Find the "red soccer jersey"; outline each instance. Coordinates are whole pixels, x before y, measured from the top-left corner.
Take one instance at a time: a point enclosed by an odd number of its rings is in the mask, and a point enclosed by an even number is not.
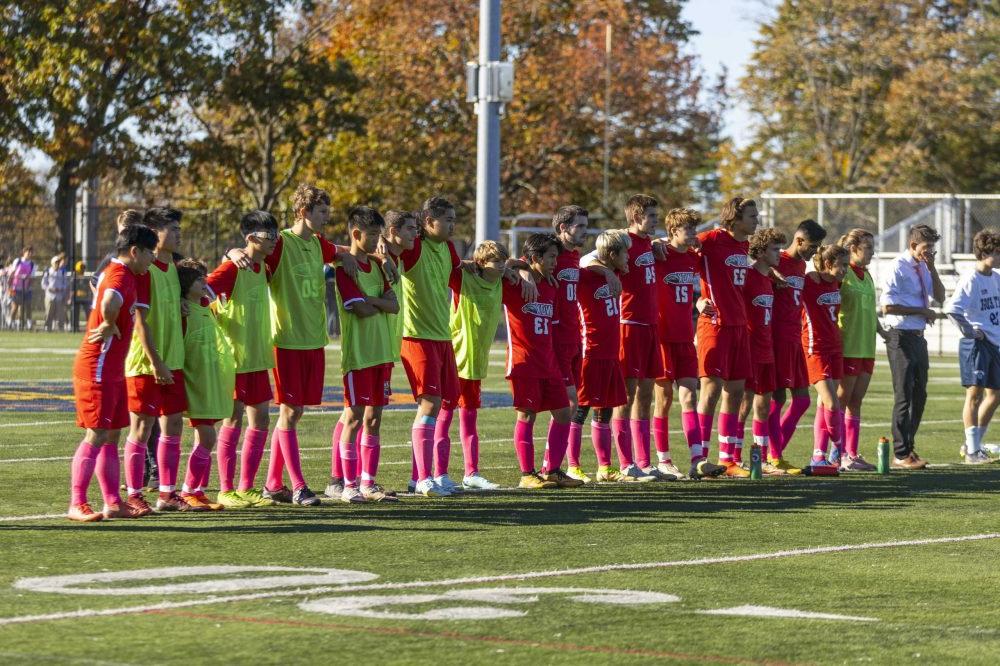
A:
[[[604,276],[588,270],[583,270],[580,275],[577,305],[578,313],[577,320],[581,326],[584,358],[618,360],[620,350],[619,299],[612,296]]]
[[[694,285],[697,279],[699,260],[698,254],[691,250],[680,252],[667,245],[665,260],[656,261],[658,320],[658,331],[661,340],[668,342],[691,342],[694,337],[693,323]]]
[[[651,239],[641,237],[630,232],[631,246],[628,253],[629,272],[621,276],[622,287],[621,304],[621,323],[627,323],[655,326],[657,322],[657,305],[655,296],[656,268]]]
[[[206,283],[210,290],[213,296],[228,300],[232,295],[233,290],[235,286],[239,271],[235,264],[227,259],[206,277]],[[256,273],[265,270],[267,278],[270,281],[270,272],[264,263],[255,263],[251,270]]]
[[[701,295],[711,300],[718,312],[713,319],[714,324],[724,326],[747,326],[747,320],[742,291],[751,263],[748,255],[749,241],[738,241],[725,229],[717,228],[702,233],[698,237],[702,245],[700,252],[701,260]]]
[[[842,340],[838,322],[841,301],[839,281],[828,281],[816,274],[810,274],[805,277],[802,293],[802,329],[801,336],[803,349],[809,354],[842,353]]]
[[[141,301],[137,300],[137,279],[130,269],[115,258],[100,275],[93,307],[89,315],[85,334],[74,363],[74,376],[79,378],[97,382],[110,381],[123,381],[125,361],[132,337],[135,307],[148,307],[148,296]],[[113,291],[119,295],[122,302],[115,322],[121,337],[111,337],[104,344],[87,342],[86,337],[91,330],[96,328],[104,321],[100,309],[107,291]]]
[[[579,251],[563,249],[557,256],[554,274],[558,278],[559,284],[557,311],[559,315],[559,322],[553,331],[555,343],[561,345],[580,345],[581,333],[577,312],[578,284],[581,278],[580,261]]]
[[[804,284],[804,278],[806,271],[806,264],[804,260],[793,258],[782,250],[776,271],[785,277],[788,287],[775,289],[773,310],[774,324],[773,335],[777,343],[800,340],[802,328],[802,315],[801,294]]]
[[[774,363],[774,351],[772,333],[772,323],[773,291],[771,277],[762,274],[751,266],[743,288],[743,294],[747,311],[751,354],[752,360],[756,363]]]
[[[556,379],[560,377],[554,353],[552,330],[558,321],[555,316],[558,289],[542,279],[538,284],[538,297],[536,302],[528,303],[522,298],[520,286],[503,282],[503,300],[507,337],[507,356],[506,377],[533,378],[551,378]]]

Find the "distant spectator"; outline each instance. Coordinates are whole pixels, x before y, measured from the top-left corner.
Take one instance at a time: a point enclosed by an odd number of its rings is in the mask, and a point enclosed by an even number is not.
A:
[[[72,276],[67,267],[64,254],[58,254],[51,259],[50,267],[43,272],[41,280],[41,286],[45,294],[46,317],[44,326],[46,331],[65,330],[67,306],[70,300]]]
[[[19,329],[24,328],[31,329],[33,325],[31,318],[32,290],[32,278],[35,268],[35,264],[32,260],[34,247],[28,246],[23,249],[21,257],[15,259],[9,268],[9,293],[12,299],[11,317],[11,328]]]

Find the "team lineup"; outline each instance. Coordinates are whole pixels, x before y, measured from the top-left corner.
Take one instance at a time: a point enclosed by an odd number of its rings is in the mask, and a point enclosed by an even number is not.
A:
[[[337,246],[320,235],[330,216],[330,196],[312,185],[301,185],[291,199],[296,221],[286,230],[266,211],[249,211],[238,223],[244,246],[231,249],[215,270],[179,254],[182,213],[169,207],[121,214],[115,249],[94,274],[94,303],[72,372],[78,424],[85,432],[71,463],[69,519],[81,522],[143,517],[155,511],[205,511],[322,502],[303,477],[297,427],[305,407],[321,404],[327,334],[324,266],[334,265],[345,407],[333,429],[327,498],[351,503],[400,501],[395,492],[378,484],[381,422],[394,366],[403,365],[417,409],[411,431],[411,493],[433,497],[501,487],[480,473],[477,416],[492,343],[501,324],[508,340],[505,370],[515,413],[512,440],[523,490],[566,488],[595,483],[647,483],[693,479],[868,472],[876,470],[859,452],[862,404],[875,368],[876,335],[885,339],[896,392],[891,467],[920,470],[928,464],[916,453],[915,436],[926,400],[927,356],[922,327],[939,315],[929,305],[936,300],[963,333],[959,361],[966,393],[964,463],[992,463],[982,444],[1000,390],[1000,280],[992,270],[1000,258],[1000,235],[984,230],[975,239],[976,270],[964,277],[948,302],[934,263],[937,231],[923,224],[910,229],[909,250],[898,258],[879,299],[868,267],[874,252],[873,234],[856,228],[831,243],[820,223],[804,219],[790,236],[759,224],[756,202],[738,197],[724,203],[716,228],[698,233],[703,218],[695,209],[675,208],[661,216],[657,199],[636,194],[625,204],[626,229],[600,232],[593,251],[581,257],[589,225],[586,209],[567,205],[553,215],[552,232],[529,236],[514,258],[500,242],[484,241],[463,261],[452,244],[456,207],[439,195],[429,198],[418,213],[354,206],[347,215],[348,246]],[[799,467],[786,457],[785,448],[811,404],[810,386],[818,396],[811,457]],[[463,462],[461,483],[449,477],[452,428],[457,411]],[[669,425],[676,402],[688,455],[683,463],[672,454]],[[592,474],[582,468],[581,451],[587,416],[598,469]],[[535,449],[535,417],[551,413],[540,464]],[[184,418],[195,435],[185,469],[181,467]],[[104,508],[91,508],[87,490],[96,475]],[[214,459],[219,495],[206,495]],[[717,432],[717,464],[710,455],[714,427]],[[150,484],[149,457],[158,471]],[[752,435],[743,453],[747,420]]]

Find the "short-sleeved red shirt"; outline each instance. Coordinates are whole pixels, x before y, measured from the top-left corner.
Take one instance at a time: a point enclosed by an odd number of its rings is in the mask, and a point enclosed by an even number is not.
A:
[[[554,332],[555,343],[559,345],[581,345],[581,334],[577,310],[578,286],[581,278],[580,255],[577,250],[563,249],[557,256],[554,273],[559,282],[558,301],[559,322],[556,326]]]
[[[651,239],[642,237],[630,232],[631,246],[628,253],[629,272],[621,276],[622,287],[621,304],[621,323],[640,324],[653,326],[657,325],[657,304],[655,292],[656,274],[655,260],[653,252]]]
[[[583,357],[593,359],[618,360],[620,348],[619,299],[612,296],[604,276],[589,270],[583,270],[580,274],[577,293],[577,304],[578,314],[576,318],[582,334]]]
[[[93,307],[89,315],[85,334],[74,363],[74,377],[96,382],[124,381],[125,360],[131,341],[136,307],[148,307],[148,276],[145,296],[140,301],[137,295],[137,276],[118,259],[114,259],[100,275]],[[104,343],[89,343],[85,337],[103,322],[101,308],[105,295],[110,291],[117,293],[121,299],[121,305],[115,322],[121,337],[111,337]]]
[[[335,284],[345,309],[349,310],[352,303],[365,300],[365,296],[361,291],[357,284],[342,270],[335,272]],[[358,270],[368,274],[375,269],[381,270],[381,263],[376,257],[370,257],[367,262],[358,261]],[[383,270],[383,293],[391,288],[391,286],[385,276]]]
[[[776,270],[786,279],[788,287],[779,288],[775,289],[773,313],[774,317],[774,338],[777,343],[800,340],[802,329],[802,304],[801,297],[806,271],[806,261],[794,258],[782,250]]]
[[[699,256],[692,250],[678,251],[667,245],[665,259],[656,262],[658,314],[658,332],[661,340],[667,342],[690,342],[694,339],[693,320],[694,296],[694,284],[698,278]]]
[[[808,354],[842,353],[842,340],[838,320],[841,301],[839,281],[827,281],[817,274],[810,273],[805,278],[802,293],[802,327],[801,336],[803,349]]]
[[[522,298],[520,285],[512,285],[505,281],[503,285],[503,300],[507,337],[507,355],[506,378],[560,378],[555,357],[552,332],[558,320],[556,316],[557,288],[543,280],[538,283],[538,299],[532,303],[528,303]]]
[[[746,281],[743,287],[743,293],[747,311],[750,336],[750,347],[752,359],[756,363],[774,363],[774,350],[772,334],[773,308],[773,289],[770,276],[761,274],[757,269],[752,267],[748,272]]]
[[[239,271],[236,265],[228,260],[226,260],[207,276],[206,282],[213,295],[220,298],[230,299],[235,286]],[[265,270],[267,278],[270,279],[270,273],[267,269],[265,264],[255,263],[251,270],[256,273]]]
[[[701,257],[701,290],[702,296],[711,300],[718,312],[713,318],[713,324],[724,326],[746,326],[747,320],[742,291],[751,263],[748,255],[749,241],[737,241],[729,231],[718,228],[704,232],[698,236],[702,246],[699,253]]]

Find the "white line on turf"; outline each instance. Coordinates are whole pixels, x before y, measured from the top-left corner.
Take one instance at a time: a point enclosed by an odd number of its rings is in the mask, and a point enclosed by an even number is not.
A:
[[[72,420],[60,420],[58,421],[41,421],[21,423],[12,423],[0,424],[0,428],[34,427],[42,426],[72,424],[76,422]]]
[[[18,516],[10,516],[0,517],[0,522],[16,522],[53,519],[58,518],[65,518],[65,514],[38,514],[40,515]]]
[[[81,609],[73,611],[46,614],[0,617],[0,626],[66,619],[120,615],[241,601],[250,601],[269,598],[305,596],[311,597],[320,594],[380,590],[389,590],[464,585],[599,573],[748,562],[807,555],[978,541],[1000,538],[1000,533],[985,533],[974,535],[815,547],[750,554],[658,562],[610,564],[554,570],[445,579],[433,581],[419,581],[336,586],[325,586],[237,595],[215,596],[192,600],[103,609]]]
[[[858,616],[852,616],[787,609],[763,606],[749,605],[744,605],[736,607],[698,611],[699,614],[732,616],[765,617],[840,620],[847,620],[865,622],[878,622],[877,618]]]

